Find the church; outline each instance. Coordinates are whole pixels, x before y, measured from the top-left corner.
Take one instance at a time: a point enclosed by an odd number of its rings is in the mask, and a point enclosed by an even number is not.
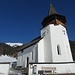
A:
[[[44,18],[44,20],[42,22],[42,27],[40,31],[41,32],[40,36],[36,38],[30,42],[21,47],[18,52],[17,63],[17,67],[20,67],[22,69],[28,68],[29,69],[28,72],[29,75],[36,74],[42,74],[57,73],[75,73],[75,61],[74,63],[73,58],[72,56],[70,47],[69,42],[68,35],[66,29],[66,17],[57,13],[56,9],[54,8],[52,4],[50,4],[50,8],[48,14],[48,16]]]

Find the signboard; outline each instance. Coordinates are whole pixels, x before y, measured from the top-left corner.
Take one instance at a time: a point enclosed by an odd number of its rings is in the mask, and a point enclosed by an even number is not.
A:
[[[56,67],[41,67],[42,70],[56,70]]]

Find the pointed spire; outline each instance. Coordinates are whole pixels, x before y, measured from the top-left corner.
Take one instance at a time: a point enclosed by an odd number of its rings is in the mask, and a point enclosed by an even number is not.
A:
[[[61,24],[62,26],[66,27],[66,20],[65,16],[58,14],[54,7],[53,6],[51,2],[50,7],[50,9],[48,13],[48,16],[44,18],[44,20],[42,22],[43,27],[45,27],[51,24],[57,25]]]
[[[53,6],[51,2],[50,7],[50,9],[48,13],[48,15],[58,14],[57,13],[57,12]]]

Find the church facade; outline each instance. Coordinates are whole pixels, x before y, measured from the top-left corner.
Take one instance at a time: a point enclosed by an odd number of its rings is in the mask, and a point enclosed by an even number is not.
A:
[[[23,46],[23,47],[19,49],[18,53],[18,57],[17,66],[20,66],[22,68],[27,68],[28,66],[29,70],[29,75],[33,74],[37,74],[48,73],[46,72],[51,73],[75,73],[75,62],[73,60],[70,47],[69,42],[69,41],[66,29],[66,20],[65,16],[58,14],[52,4],[50,4],[50,8],[48,16],[44,18],[44,20],[42,22],[43,28],[42,26],[41,32],[41,36],[40,36],[37,38],[33,40],[27,44]]]

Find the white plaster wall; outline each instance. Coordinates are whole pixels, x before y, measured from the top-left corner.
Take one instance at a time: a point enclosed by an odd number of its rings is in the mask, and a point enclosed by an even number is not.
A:
[[[44,41],[45,40],[41,39],[38,44],[38,62],[44,62]]]
[[[64,41],[62,36],[62,34],[63,36],[62,31],[60,26],[54,26],[53,24],[49,26],[50,28],[50,33],[51,39],[52,53],[53,59],[52,57],[54,63],[55,62],[61,62],[64,61],[62,62],[66,61],[66,57],[64,45],[63,41]],[[61,51],[61,55],[58,55],[57,48],[58,43],[60,45]]]
[[[39,58],[38,57],[36,54],[37,54],[36,51],[38,47],[37,48],[37,44],[34,45],[27,48],[22,51],[18,52],[18,57],[17,66],[27,67],[27,57],[29,57],[29,62],[36,62],[38,60],[35,60]]]
[[[51,49],[52,55],[52,61],[55,62],[68,62],[66,61],[70,62],[73,61],[72,58],[71,51],[69,47],[69,43],[67,35],[66,36],[63,32],[63,26],[62,25],[58,25],[56,26],[53,24],[49,25],[48,28],[50,28],[50,37],[48,36],[47,36],[46,40],[48,40],[45,42],[48,43],[50,46],[47,47]],[[57,48],[58,43],[60,46],[61,55],[58,55]],[[47,55],[49,56],[50,53],[48,52],[50,52],[48,49],[47,53],[49,53]],[[49,40],[51,40],[50,42],[49,44]],[[47,39],[48,37],[50,38],[48,39]],[[65,30],[66,30],[66,29],[65,28]],[[65,32],[66,34],[66,31]],[[51,47],[52,48],[50,48],[50,47]],[[67,47],[69,48],[66,48]],[[49,59],[49,58],[48,57],[48,59]]]
[[[66,61],[70,62],[74,60],[72,60],[71,50],[69,48],[69,44],[68,46],[69,41],[67,36],[66,38],[67,35],[66,32],[67,34],[66,29],[61,25],[56,25],[58,26],[50,25],[51,41],[52,45],[52,47],[53,61],[57,62],[61,61],[59,62],[63,61],[64,63]],[[60,45],[61,55],[58,55],[57,52],[57,47],[58,43]],[[64,28],[65,34],[64,35],[63,29]],[[67,46],[68,48],[66,48]]]
[[[18,57],[17,60],[18,58],[17,65],[18,66],[22,66],[21,62],[22,64],[22,56],[20,55]],[[17,54],[20,54],[20,51],[19,53]]]
[[[33,64],[31,68],[31,64],[29,67],[29,75],[32,75],[33,73],[33,66],[36,65],[37,65],[36,72],[37,75],[39,70],[43,70],[42,67],[47,68],[51,68],[55,67],[56,69],[54,73],[75,73],[75,63],[69,63],[67,64]],[[50,71],[48,69],[44,69],[47,71],[47,70]]]
[[[43,37],[43,45],[44,57],[44,61],[47,62],[52,62],[52,51],[51,44],[51,40],[50,36],[51,38],[50,34],[50,30],[49,26],[46,27],[41,30],[41,37]]]
[[[70,61],[68,60],[73,61],[73,59],[70,46],[68,36],[66,29],[67,28],[62,27],[63,32],[64,30],[63,39],[64,39],[63,42],[65,47],[66,53],[67,58],[68,57],[66,60],[66,61]],[[70,58],[69,59],[69,57],[70,57]]]
[[[9,69],[10,65],[8,64],[0,64],[0,75],[2,73],[4,75],[8,75],[9,71]]]

